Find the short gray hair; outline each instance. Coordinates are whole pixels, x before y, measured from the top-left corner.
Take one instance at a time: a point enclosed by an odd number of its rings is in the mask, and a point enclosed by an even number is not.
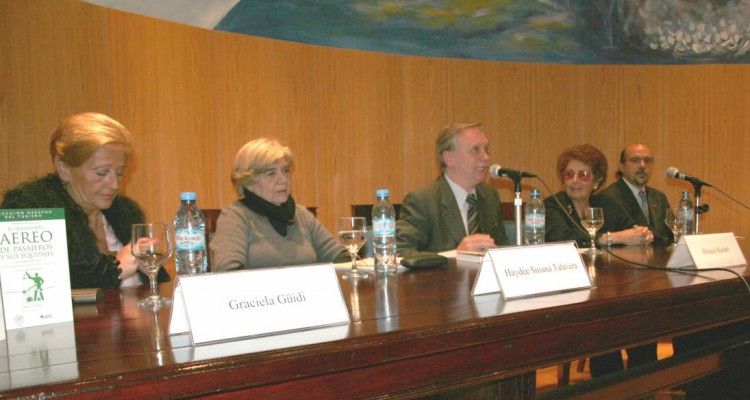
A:
[[[451,151],[455,149],[457,136],[464,131],[470,129],[478,129],[483,132],[484,130],[482,123],[469,123],[457,122],[446,126],[440,131],[436,140],[436,154],[439,165],[443,171],[447,167],[442,155],[444,151]]]
[[[238,195],[242,196],[244,192],[244,187],[253,185],[257,180],[259,176],[273,166],[273,164],[282,159],[286,160],[291,164],[293,161],[293,155],[290,149],[274,139],[266,138],[259,138],[246,143],[238,152],[235,158],[233,169],[231,175],[231,180],[236,189]]]

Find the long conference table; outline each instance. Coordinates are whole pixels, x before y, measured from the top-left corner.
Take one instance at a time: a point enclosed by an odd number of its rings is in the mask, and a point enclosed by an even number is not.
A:
[[[0,359],[0,398],[189,398],[242,399],[467,398],[535,399],[535,370],[573,361],[588,356],[750,319],[750,294],[739,279],[727,272],[711,271],[695,275],[640,268],[616,257],[645,264],[664,265],[670,253],[662,246],[612,248],[612,254],[582,257],[596,280],[596,288],[506,301],[499,294],[470,295],[479,264],[451,261],[445,267],[401,271],[394,277],[370,279],[354,283],[338,278],[352,320],[350,324],[193,347],[186,335],[168,335],[170,308],[156,310],[137,308],[136,301],[146,296],[147,287],[106,290],[103,299],[95,304],[74,304],[74,323],[50,325],[37,330],[9,330],[5,354]],[[750,338],[745,334],[684,354],[602,380],[594,380],[543,395],[552,398],[634,398],[726,368],[747,368]],[[172,283],[160,285],[162,294],[172,296]],[[747,277],[747,266],[733,269]]]

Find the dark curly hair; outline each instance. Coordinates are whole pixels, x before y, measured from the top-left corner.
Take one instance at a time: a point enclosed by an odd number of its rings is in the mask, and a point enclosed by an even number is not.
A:
[[[591,168],[595,179],[595,184],[602,188],[606,179],[608,168],[608,163],[604,154],[597,148],[589,144],[584,144],[571,147],[561,153],[558,158],[557,163],[557,169],[559,181],[564,182],[563,173],[567,167],[568,163],[572,160],[576,160],[585,164]]]

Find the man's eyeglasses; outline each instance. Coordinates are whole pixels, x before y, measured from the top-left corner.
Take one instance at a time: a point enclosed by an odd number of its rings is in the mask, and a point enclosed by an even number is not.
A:
[[[584,170],[580,170],[566,169],[562,174],[564,180],[567,181],[573,180],[577,175],[578,180],[584,182],[588,182],[592,179],[593,175],[591,171]]]

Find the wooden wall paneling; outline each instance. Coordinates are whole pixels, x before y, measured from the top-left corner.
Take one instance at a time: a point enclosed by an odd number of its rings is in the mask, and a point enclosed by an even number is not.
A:
[[[316,121],[316,130],[321,133],[318,139],[319,159],[318,189],[320,194],[320,218],[329,229],[335,232],[337,217],[351,215],[350,204],[374,203],[376,188],[390,188],[392,199],[399,199],[403,196],[402,189],[405,164],[403,151],[402,124],[404,118],[401,67],[399,56],[319,47],[314,47],[315,79],[314,97]]]
[[[405,167],[404,174],[404,185],[402,195],[397,201],[401,202],[407,193],[428,183],[439,175],[440,168],[436,158],[435,143],[438,132],[445,126],[454,121],[457,117],[451,110],[456,99],[448,82],[450,73],[449,68],[450,60],[441,58],[410,57],[402,57],[403,89],[404,97],[403,150]]]
[[[577,88],[580,82],[574,67],[565,65],[545,64],[528,64],[531,75],[531,82],[528,88],[532,93],[532,111],[530,120],[526,122],[535,136],[530,138],[526,148],[520,154],[528,159],[534,159],[531,163],[532,168],[547,184],[550,188],[552,193],[546,193],[542,189],[543,197],[555,193],[562,188],[558,179],[555,166],[560,153],[571,146],[582,143],[588,140],[579,127],[580,125],[577,102],[579,94]],[[541,188],[536,182],[528,181],[530,185]]]
[[[661,122],[662,118],[661,85],[660,75],[656,66],[644,66],[634,65],[632,66],[611,66],[621,72],[618,76],[621,83],[621,95],[623,99],[621,102],[622,112],[619,116],[621,120],[623,137],[622,146],[632,143],[640,142],[648,145],[657,158],[660,153],[662,133]],[[619,157],[619,151],[615,156]]]
[[[617,155],[628,140],[629,133],[624,130],[625,120],[629,118],[639,118],[639,110],[625,110],[625,104],[628,99],[624,89],[628,83],[624,81],[628,70],[617,66],[586,66],[577,70],[580,83],[578,87],[579,97],[577,114],[579,114],[579,128],[586,142],[591,144],[600,149],[607,157],[609,169],[603,187],[613,183],[616,179],[616,173],[619,164]]]
[[[107,57],[113,115],[130,128],[135,137],[135,149],[131,170],[132,179],[126,191],[145,208],[148,220],[171,222],[179,206],[181,191],[196,191],[198,204],[206,208],[218,205],[217,150],[215,130],[214,73],[211,60],[212,56],[211,31],[108,9],[107,43],[108,47]]]
[[[669,167],[665,152],[663,121],[664,117],[663,106],[663,80],[658,66],[637,66],[619,66],[615,67],[621,69],[623,108],[621,117],[623,121],[623,139],[618,149],[608,155],[613,173],[617,171],[620,153],[625,146],[634,143],[644,143],[651,149],[655,160],[652,175],[648,184],[665,192],[669,197],[671,193],[667,190],[665,170]]]
[[[222,207],[238,198],[229,178],[236,153],[247,142],[258,137],[273,137],[291,149],[295,157],[292,175],[292,195],[297,203],[307,206],[319,206],[317,157],[328,154],[326,149],[317,148],[319,134],[314,127],[316,111],[313,104],[314,66],[312,59],[312,47],[304,45],[243,35],[215,32],[214,37],[216,62],[217,126],[219,141],[219,177]]]
[[[701,168],[692,172],[697,176],[713,184],[718,188],[750,204],[750,188],[742,177],[742,171],[747,158],[745,154],[749,144],[747,118],[749,103],[746,99],[748,87],[745,76],[749,66],[739,65],[717,65],[709,69],[708,75],[712,84],[707,87],[706,110],[706,136],[701,147],[694,149],[694,154],[702,160]],[[746,236],[750,233],[750,211],[735,203],[715,189],[707,187],[704,191],[704,201],[712,207],[705,219],[708,228],[715,232],[729,227],[739,235]]]
[[[180,204],[179,193],[192,190],[198,194],[197,203],[204,208],[215,207],[218,203],[216,124],[213,63],[209,61],[212,57],[211,31],[108,9],[107,40],[107,58],[113,115],[129,128],[135,137],[135,151],[129,167],[131,180],[125,191],[144,208],[148,220],[171,223]],[[174,277],[174,256],[164,266]]]
[[[576,76],[578,81],[576,106],[577,126],[581,136],[586,139],[580,143],[587,142],[598,148],[606,155],[611,168],[612,162],[611,154],[619,148],[624,140],[624,134],[622,126],[623,105],[622,86],[622,69],[603,66],[581,66],[577,71]],[[613,171],[610,167],[604,184],[612,183],[613,178]]]
[[[403,195],[419,187],[426,185],[441,173],[436,156],[435,141],[440,130],[447,125],[454,122],[483,122],[490,142],[490,156],[502,146],[490,117],[494,112],[487,97],[496,96],[485,83],[491,70],[490,63],[477,61],[435,58],[413,57],[403,57],[404,117],[404,150],[406,166],[404,173],[405,186]]]
[[[104,15],[101,9],[73,0],[42,0],[33,2],[0,0],[0,150],[0,192],[32,178],[54,171],[49,153],[49,136],[62,119],[72,114],[84,111],[107,112],[104,51],[102,35]]]
[[[490,117],[498,134],[494,141],[499,143],[500,147],[493,157],[493,162],[505,167],[532,172],[536,174],[549,185],[552,192],[558,189],[554,173],[554,162],[559,151],[557,143],[569,143],[567,136],[572,127],[569,123],[564,122],[563,111],[573,106],[571,89],[560,86],[555,77],[557,65],[543,64],[493,63],[493,72],[488,83],[491,88],[494,111]],[[498,179],[491,183],[501,190],[501,200],[510,202],[515,196],[515,186],[511,179]],[[529,193],[534,188],[540,189],[544,198],[549,194],[539,179],[524,179],[522,182],[523,200],[527,202]],[[551,93],[560,93],[549,102],[543,100]]]
[[[486,124],[494,129],[492,135],[492,162],[505,167],[525,170],[529,170],[533,157],[528,157],[532,145],[538,145],[541,133],[529,124],[532,119],[534,93],[528,89],[532,81],[532,73],[526,68],[514,63],[488,63],[489,70],[485,82],[487,93],[487,101],[490,111],[487,117]]]
[[[711,170],[711,165],[719,160],[739,160],[743,151],[737,146],[728,151],[724,148],[717,147],[714,120],[725,118],[726,113],[740,112],[736,104],[728,105],[724,98],[738,88],[731,84],[723,85],[721,80],[726,77],[720,73],[722,66],[706,66],[696,67],[682,66],[680,67],[666,67],[664,92],[665,128],[667,138],[665,150],[669,164],[677,167],[683,172],[696,175],[708,181],[712,181],[730,193],[735,192],[733,182],[724,178],[726,170]],[[717,201],[716,193],[709,188],[703,188],[702,193],[702,203],[714,203],[711,211],[701,217],[701,232],[710,232],[734,230],[740,219],[732,219],[728,210],[722,210]],[[670,200],[676,201],[681,191],[686,190],[693,194],[693,187],[687,182],[669,179],[666,183],[670,191]],[[720,113],[712,114],[709,110],[716,110],[723,107]],[[744,99],[745,94],[739,94]],[[717,102],[722,105],[711,104]]]

